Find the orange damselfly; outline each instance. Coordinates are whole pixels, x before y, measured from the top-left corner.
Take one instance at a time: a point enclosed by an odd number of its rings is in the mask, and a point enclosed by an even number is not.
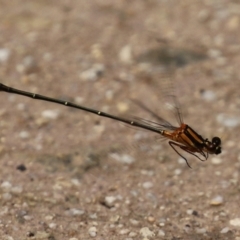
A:
[[[0,91],[17,94],[35,99],[51,102],[82,110],[88,112],[104,117],[116,120],[127,124],[133,126],[148,130],[159,134],[169,140],[169,144],[177,154],[181,156],[186,162],[189,167],[190,166],[187,160],[177,149],[178,148],[188,153],[193,155],[199,159],[199,160],[204,161],[208,159],[209,154],[221,154],[221,139],[218,137],[213,137],[212,141],[205,139],[195,131],[189,126],[183,122],[181,115],[178,108],[176,106],[176,113],[179,124],[179,128],[172,125],[167,121],[157,115],[140,103],[136,101],[134,101],[144,109],[152,114],[160,122],[158,123],[144,119],[138,118],[128,119],[116,116],[103,112],[93,109],[89,108],[69,102],[33,93],[12,88],[0,83]],[[202,158],[197,155],[198,153]]]

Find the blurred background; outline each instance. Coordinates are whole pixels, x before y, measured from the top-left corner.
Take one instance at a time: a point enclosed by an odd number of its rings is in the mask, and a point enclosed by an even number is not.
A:
[[[240,1],[178,1],[174,0],[122,1],[95,0],[63,1],[19,1],[0,1],[0,78],[2,83],[15,88],[65,100],[119,116],[130,118],[134,116],[156,121],[130,100],[138,99],[157,114],[178,126],[171,112],[167,110],[169,93],[177,96],[184,121],[205,138],[220,137],[223,143],[221,155],[209,157],[208,161],[202,162],[190,155],[186,155],[193,169],[189,169],[184,161],[157,134],[135,128],[85,112],[4,92],[0,94],[1,137],[0,154],[1,158],[0,207],[1,224],[0,232],[3,239],[126,239],[240,239],[239,193],[240,147],[239,143],[240,117],[239,113],[240,103],[239,93],[240,81],[239,63],[240,59]]]

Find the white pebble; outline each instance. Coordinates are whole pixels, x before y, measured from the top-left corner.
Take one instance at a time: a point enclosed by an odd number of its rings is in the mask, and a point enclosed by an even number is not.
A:
[[[137,235],[137,233],[135,232],[130,232],[128,236],[131,237],[136,237]]]
[[[88,231],[90,236],[93,237],[95,237],[97,234],[97,228],[95,227],[90,227]]]
[[[10,54],[10,50],[6,48],[1,48],[0,51],[0,62],[2,62],[2,63],[7,61],[9,58]]]
[[[21,186],[14,186],[16,187],[12,187],[11,192],[15,194],[18,194],[22,193],[23,189]]]
[[[77,186],[81,185],[81,184],[79,180],[80,179],[73,178],[75,179],[71,179],[71,183],[75,186]]]
[[[163,237],[165,236],[165,232],[163,230],[159,230],[158,232],[158,236]]]
[[[23,216],[24,220],[29,221],[33,219],[33,217],[28,215],[24,215],[26,216]]]
[[[50,223],[48,224],[49,228],[54,229],[56,229],[57,225],[56,223]]]
[[[57,119],[59,115],[59,111],[57,110],[45,110],[41,113],[42,117],[43,117],[47,119]]]
[[[174,171],[174,175],[180,175],[182,172],[182,170],[180,169],[175,169]]]
[[[26,131],[22,131],[19,133],[19,137],[23,139],[24,139],[28,138],[30,134],[28,134],[30,133]]]
[[[101,77],[103,73],[105,70],[105,66],[102,64],[96,64],[91,68],[86,70],[81,73],[80,74],[79,76],[82,80],[87,81],[95,81],[100,77]]]
[[[12,184],[10,182],[6,181],[5,181],[1,184],[1,188],[5,190],[5,191],[9,191],[12,187]]]
[[[115,202],[117,198],[113,196],[106,196],[105,199],[105,204],[110,207],[113,207],[114,206],[114,202]]]
[[[150,237],[154,237],[155,235],[156,234],[147,227],[144,227],[139,230],[141,231],[139,231],[142,236],[146,238]]]
[[[188,215],[192,215],[193,214],[193,210],[191,209],[189,209],[186,211]]]
[[[119,53],[119,57],[120,61],[126,64],[131,64],[132,62],[132,49],[130,45],[127,45],[125,46],[121,49]]]
[[[231,230],[227,227],[223,228],[220,232],[220,233],[224,234],[230,231]]]
[[[224,201],[222,196],[219,195],[215,197],[210,201],[210,205],[217,206],[223,204],[223,200]]]
[[[120,154],[115,153],[111,153],[110,156],[112,158],[115,160],[116,160],[125,164],[132,164],[135,160],[134,158],[127,154],[120,155]]]
[[[130,231],[129,229],[123,229],[121,230],[120,230],[119,234],[122,235],[128,234]]]
[[[204,234],[208,231],[204,228],[196,228],[196,233],[199,234]]]
[[[179,159],[177,160],[179,164],[183,164],[181,165],[186,164],[186,162],[183,158],[179,157],[181,158],[177,158]]]
[[[73,208],[69,210],[68,209],[68,213],[73,216],[80,216],[84,214],[86,212],[83,210]]]
[[[217,121],[222,124],[226,127],[233,128],[239,125],[240,123],[240,118],[236,116],[231,116],[224,114],[219,114],[217,117]]]
[[[209,102],[215,100],[216,96],[216,95],[213,91],[209,90],[204,90],[206,91],[203,91],[201,95],[204,100]]]
[[[231,220],[230,221],[230,225],[240,227],[240,218],[236,218]]]
[[[151,182],[145,182],[142,184],[143,188],[148,189],[153,187],[153,183]]]
[[[211,163],[215,165],[218,165],[222,163],[222,159],[217,157],[213,157],[212,159],[211,157]]]
[[[139,225],[139,221],[138,221],[134,219],[131,219],[129,220],[132,225],[137,226]]]

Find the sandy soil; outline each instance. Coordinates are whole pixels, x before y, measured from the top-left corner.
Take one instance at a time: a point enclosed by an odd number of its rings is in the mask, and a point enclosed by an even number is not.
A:
[[[205,138],[221,137],[223,150],[221,155],[210,156],[205,163],[187,154],[192,170],[185,163],[157,134],[126,126],[118,122],[59,105],[2,92],[0,96],[1,133],[0,224],[1,239],[67,239],[71,240],[90,239],[121,239],[125,240],[144,239],[240,239],[240,197],[239,178],[240,162],[239,145],[240,116],[239,112],[240,62],[240,1],[153,1],[110,1],[106,0],[78,1],[22,1],[0,1],[0,78],[2,83],[20,89],[66,100],[121,116],[129,117],[134,116],[153,120],[149,114],[134,104],[130,99],[137,99],[143,102],[155,112],[172,120],[173,116],[166,111],[166,97],[171,90],[168,84],[173,82],[185,121]]]

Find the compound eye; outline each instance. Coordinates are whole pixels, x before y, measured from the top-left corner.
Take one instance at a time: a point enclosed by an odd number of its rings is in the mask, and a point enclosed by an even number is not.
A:
[[[220,147],[216,149],[215,154],[220,154],[221,152],[221,148]]]
[[[215,146],[217,146],[221,145],[221,139],[218,137],[213,137],[212,142]]]

